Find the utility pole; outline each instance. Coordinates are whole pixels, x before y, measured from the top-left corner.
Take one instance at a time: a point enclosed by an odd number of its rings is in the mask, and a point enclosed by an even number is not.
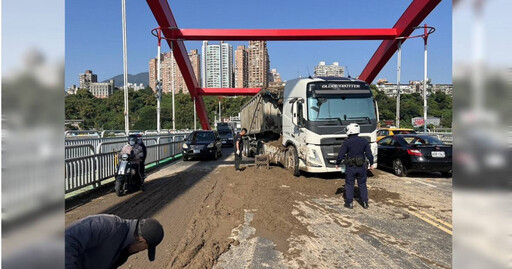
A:
[[[161,110],[162,87],[161,76],[161,29],[158,29],[158,42],[157,63],[157,76],[156,89],[157,95],[156,93],[157,101],[157,132],[160,133],[161,131],[161,120],[160,116]]]
[[[428,37],[427,24],[425,24],[424,33],[424,38],[423,36],[424,42],[424,78],[423,89],[424,109],[424,133],[428,132],[427,131],[427,108],[428,110],[427,101],[427,49]]]
[[[123,66],[124,88],[124,106],[125,128],[125,133],[127,137],[129,134],[129,116],[128,93],[128,84],[127,57],[127,42],[126,19],[126,0],[122,0],[122,23],[123,45]]]
[[[399,128],[400,126],[400,91],[401,93],[400,86],[401,64],[401,45],[402,41],[400,39],[398,42],[398,52],[397,75],[397,92],[396,111],[396,127]]]

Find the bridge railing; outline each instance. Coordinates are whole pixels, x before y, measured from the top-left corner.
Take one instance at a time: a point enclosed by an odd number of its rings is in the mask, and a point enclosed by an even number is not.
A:
[[[101,153],[97,151],[99,145],[102,144],[102,148],[101,152],[114,151],[119,151],[127,142],[127,137],[110,137],[106,138],[94,137],[82,137],[80,138],[66,138],[65,143],[66,153],[65,158],[74,158],[87,156],[96,153]],[[167,134],[153,135],[143,136],[143,140],[146,146],[158,144],[159,139],[161,143],[175,141],[174,136],[178,139],[185,137],[188,133],[180,133],[178,134]],[[88,149],[91,145],[94,149],[92,153]],[[82,144],[82,147],[78,146]]]
[[[115,174],[117,167],[118,152],[126,142],[124,141],[110,141],[108,142],[101,142],[97,147],[95,153],[90,155],[71,158],[66,158],[65,163],[65,193],[69,193],[88,186],[99,187],[102,181],[106,179],[112,178]],[[147,145],[147,155],[145,164],[159,163],[161,161],[173,157],[177,157],[181,152],[184,135],[178,135],[169,137],[158,137],[152,145]],[[84,147],[90,150],[91,145],[71,145],[69,150]]]
[[[442,142],[446,144],[453,145],[453,134],[450,132],[429,132],[425,133],[422,134],[424,134],[435,137],[442,141]]]

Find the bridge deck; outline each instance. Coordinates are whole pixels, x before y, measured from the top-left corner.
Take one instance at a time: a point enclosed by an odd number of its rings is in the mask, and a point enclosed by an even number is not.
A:
[[[320,178],[310,175],[296,178],[280,167],[262,168],[249,167],[239,174],[233,171],[231,149],[225,149],[223,157],[216,161],[179,161],[150,172],[145,191],[130,194],[120,198],[105,190],[94,193],[87,197],[67,202],[66,226],[77,219],[93,214],[110,213],[126,218],[154,217],[162,223],[166,232],[164,240],[158,248],[156,259],[152,264],[147,260],[145,252],[131,256],[123,268],[202,268],[263,268],[312,268],[451,268],[451,194],[452,180],[443,178],[436,174],[417,174],[407,178],[398,178],[386,171],[376,170],[374,176],[369,178],[370,208],[366,210],[356,203],[353,211],[343,208],[343,181],[338,174]]]

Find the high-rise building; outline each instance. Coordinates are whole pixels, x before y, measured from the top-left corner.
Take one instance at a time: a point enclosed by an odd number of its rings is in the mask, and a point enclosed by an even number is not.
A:
[[[249,41],[248,54],[248,87],[268,87],[268,78],[270,63],[267,47],[266,41]]]
[[[237,46],[237,48],[235,51],[235,87],[238,88],[247,88],[248,86],[248,52],[245,46],[241,45],[242,46]]]
[[[284,86],[284,82],[283,84],[280,74],[277,71],[277,69],[272,69],[269,74],[269,79],[268,86],[271,87],[279,87]]]
[[[114,87],[114,80],[109,80],[109,82],[103,82],[101,83],[97,82],[93,82],[89,83],[89,91],[97,98],[106,98],[110,97],[113,93]]]
[[[180,92],[188,94],[189,90],[186,85],[184,81],[183,77],[175,60],[172,52],[161,53],[161,67],[160,65],[161,72],[162,88],[162,92],[166,93],[170,93],[174,90],[175,94]],[[200,55],[198,54],[198,50],[191,50],[188,56],[192,64],[192,68],[198,82],[200,84]],[[157,59],[155,58],[149,60],[149,86],[156,92],[157,68]]]
[[[202,77],[203,75],[202,87],[209,88],[229,88],[233,87],[233,50],[232,45],[221,41],[220,44],[211,44],[207,41],[204,41],[202,48]]]
[[[323,61],[321,61],[316,67],[315,65],[314,76],[319,77],[344,77],[345,71],[344,67],[340,66],[338,62],[333,62],[333,64],[332,65],[328,65]]]
[[[156,92],[157,71],[157,60],[156,58],[152,58],[149,62],[149,85],[154,92]]]
[[[89,89],[89,86],[91,82],[97,82],[97,75],[92,73],[92,70],[86,70],[85,73],[79,74],[79,88],[85,88]]]

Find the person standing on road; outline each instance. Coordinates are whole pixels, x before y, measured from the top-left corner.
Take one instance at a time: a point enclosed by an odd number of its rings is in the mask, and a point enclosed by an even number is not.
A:
[[[351,209],[353,208],[353,200],[355,179],[357,178],[360,195],[363,206],[366,210],[369,207],[368,202],[368,192],[366,183],[367,179],[367,169],[368,165],[366,161],[366,157],[369,161],[370,165],[369,169],[373,169],[373,155],[370,148],[369,142],[365,139],[358,136],[360,129],[359,125],[355,123],[352,123],[347,126],[346,131],[348,138],[343,143],[341,148],[340,148],[336,163],[336,169],[338,169],[338,165],[343,161],[346,166],[345,177],[345,193],[346,197],[344,206]]]
[[[242,128],[241,132],[236,135],[234,140],[235,142],[235,170],[238,171],[242,171],[241,167],[240,169],[240,164],[242,160],[243,140],[243,135],[244,137],[247,132],[247,130],[246,128]]]
[[[151,262],[155,259],[156,246],[161,242],[164,236],[164,232],[160,223],[154,219],[123,219],[115,215],[101,214],[86,217],[71,224],[65,231],[65,269],[83,269],[117,268],[126,262],[129,256],[144,250],[148,249],[148,257]]]

